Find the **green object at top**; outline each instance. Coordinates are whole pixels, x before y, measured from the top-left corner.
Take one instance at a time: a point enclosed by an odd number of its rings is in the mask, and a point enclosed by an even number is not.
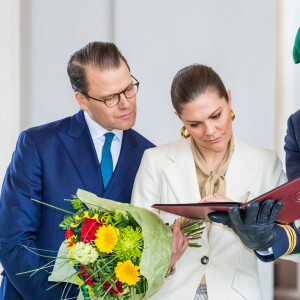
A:
[[[300,28],[299,28],[297,33],[294,46],[293,51],[293,57],[294,61],[296,64],[300,62]]]

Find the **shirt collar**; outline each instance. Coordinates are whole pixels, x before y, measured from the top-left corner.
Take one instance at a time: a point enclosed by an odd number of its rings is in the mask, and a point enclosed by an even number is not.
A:
[[[118,138],[121,143],[123,135],[123,130],[113,129],[115,130],[109,131],[107,130],[101,126],[96,122],[92,119],[86,111],[84,111],[84,116],[88,126],[90,132],[93,140],[96,140],[102,137],[105,133],[110,132],[114,133],[116,138]]]

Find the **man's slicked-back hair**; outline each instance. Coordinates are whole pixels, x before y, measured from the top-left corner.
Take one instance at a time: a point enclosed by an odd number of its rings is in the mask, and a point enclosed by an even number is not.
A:
[[[67,71],[73,89],[76,93],[76,91],[86,93],[88,92],[88,82],[86,76],[85,68],[88,67],[96,68],[101,70],[116,69],[120,66],[122,60],[124,62],[130,71],[130,69],[126,59],[121,53],[114,43],[96,42],[92,42],[87,45],[81,49],[75,52],[71,57],[68,63]]]

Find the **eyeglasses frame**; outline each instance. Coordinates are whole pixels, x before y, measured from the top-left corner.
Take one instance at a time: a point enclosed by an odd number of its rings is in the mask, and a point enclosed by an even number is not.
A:
[[[94,100],[97,101],[101,102],[105,104],[105,106],[110,108],[114,107],[118,105],[121,99],[121,94],[124,94],[124,95],[126,99],[130,99],[134,97],[137,93],[139,88],[139,84],[140,84],[138,80],[132,75],[130,76],[137,82],[129,86],[119,93],[113,94],[106,97],[114,96],[118,95],[118,102],[113,106],[107,106],[106,101],[108,100],[104,99],[99,99],[89,96],[87,93],[83,92],[79,92],[82,94],[86,97]],[[137,86],[137,91],[135,95],[131,97],[127,97],[125,94],[125,91],[130,87],[132,87],[133,86]]]

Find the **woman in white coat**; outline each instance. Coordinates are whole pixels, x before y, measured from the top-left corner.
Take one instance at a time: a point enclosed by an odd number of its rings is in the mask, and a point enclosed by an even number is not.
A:
[[[179,71],[174,78],[171,89],[172,102],[177,114],[184,126],[181,132],[183,138],[175,142],[145,151],[134,185],[132,197],[132,204],[150,209],[153,204],[164,203],[197,203],[202,198],[218,194],[239,202],[245,202],[285,182],[286,178],[279,159],[275,153],[269,150],[253,147],[238,139],[232,132],[232,122],[235,116],[231,108],[231,94],[225,88],[219,76],[209,67],[195,64],[187,67]],[[244,247],[236,235],[229,229],[221,224],[206,222],[205,229],[198,243],[203,246],[199,248],[187,247],[187,241],[182,237],[182,233],[177,231],[177,240],[173,234],[172,255],[170,265],[173,269],[176,261],[176,269],[171,277],[160,290],[150,298],[154,300],[181,299],[187,300],[200,299],[218,300],[223,299],[262,299],[261,289],[258,272],[257,259],[254,252]],[[161,211],[156,211],[165,223],[173,223],[176,217]]]

